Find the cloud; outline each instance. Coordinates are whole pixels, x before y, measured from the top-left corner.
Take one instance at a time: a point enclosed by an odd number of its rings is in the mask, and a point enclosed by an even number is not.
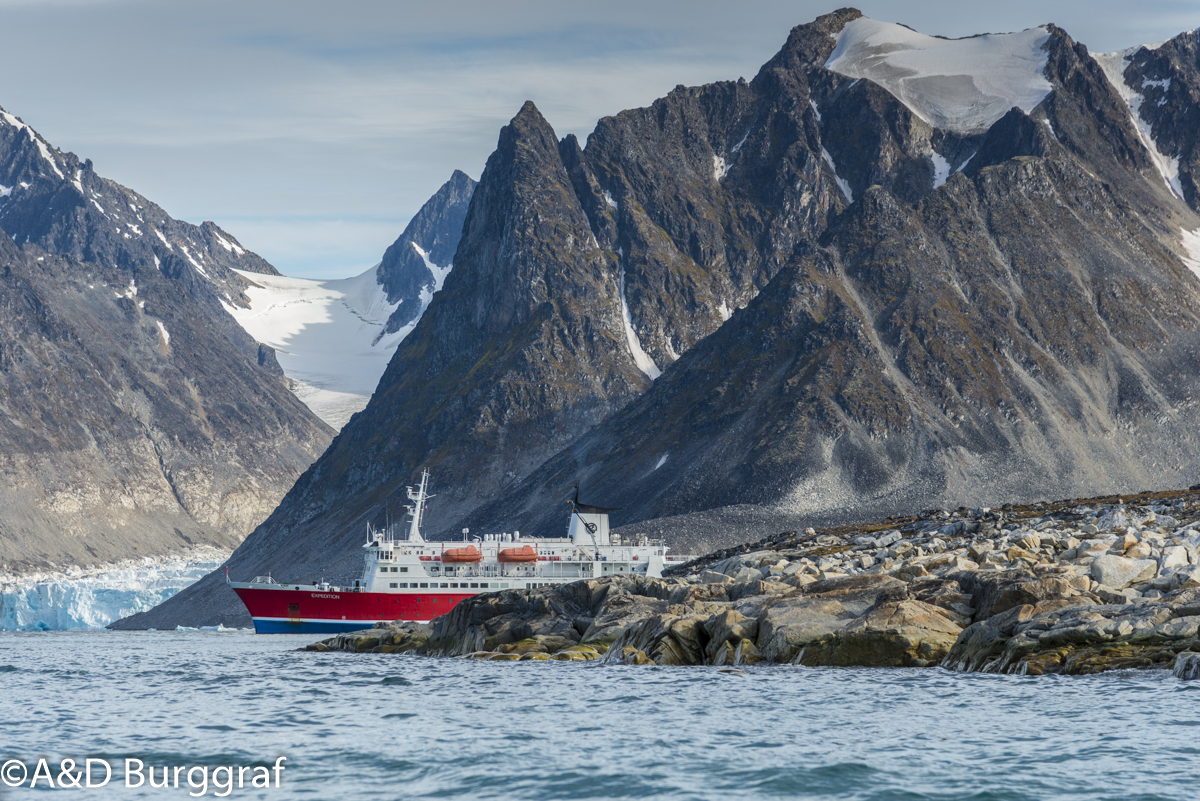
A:
[[[126,0],[22,3],[0,0],[4,10],[6,63],[21,67],[0,71],[0,104],[37,128],[51,143],[93,159],[99,172],[134,188],[184,220],[217,219],[240,238],[262,237],[256,250],[285,270],[337,271],[370,266],[425,200],[458,167],[478,177],[500,130],[526,99],[533,99],[558,133],[586,137],[599,117],[652,102],[675,86],[752,76],[786,39],[789,28],[833,9],[838,3],[787,0],[730,5],[724,0],[649,3],[631,0],[584,4],[523,0],[502,3],[460,0],[429,4],[368,0],[332,4],[315,0],[201,0],[185,3]],[[1190,2],[1164,0],[1130,4],[1113,0],[1019,0],[986,6],[949,0],[873,0],[859,5],[867,14],[947,37],[1019,29],[1054,20],[1095,51],[1162,39],[1200,23]]]

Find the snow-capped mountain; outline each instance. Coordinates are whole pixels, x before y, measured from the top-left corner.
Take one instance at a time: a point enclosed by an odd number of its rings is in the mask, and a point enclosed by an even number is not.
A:
[[[411,330],[411,325],[391,334],[384,333],[388,320],[398,304],[388,303],[386,292],[377,279],[378,265],[356,277],[337,280],[318,280],[246,274],[252,285],[244,291],[249,304],[244,307],[227,307],[230,313],[254,339],[271,347],[298,398],[335,430],[340,430],[353,414],[365,407],[399,341]]]
[[[272,348],[296,395],[329,425],[338,430],[367,404],[397,346],[414,327],[451,270],[453,254],[461,235],[463,219],[476,182],[458,170],[421,208],[378,265],[356,277],[336,280],[315,280],[240,273],[249,285],[243,290],[244,306],[226,305],[227,310],[253,339]]]
[[[15,573],[79,566],[101,566],[132,558],[163,557],[205,545],[230,550],[261,521],[331,439],[333,432],[290,393],[273,352],[248,336],[224,308],[245,306],[249,275],[274,275],[276,270],[214,224],[193,225],[175,220],[148,199],[95,173],[90,162],[54,148],[25,122],[0,110],[0,341],[0,572]]]
[[[449,276],[391,362],[369,404],[230,560],[231,573],[301,577],[316,564],[345,581],[362,568],[356,532],[399,511],[403,488],[422,467],[432,469],[438,490],[426,519],[432,532],[560,533],[565,525],[563,500],[579,480],[594,501],[621,508],[613,522],[673,539],[750,540],[801,524],[844,522],[931,507],[1082,496],[1195,483],[1200,455],[1200,287],[1187,244],[1200,219],[1169,185],[1114,83],[1088,49],[1055,26],[961,40],[931,38],[844,9],[798,27],[753,79],[678,88],[650,106],[601,119],[583,147],[571,136],[560,139],[531,102],[506,126],[474,192]],[[1121,77],[1138,92],[1159,154],[1178,160],[1178,187],[1186,199],[1196,112],[1194,36],[1135,54]],[[126,626],[238,622],[245,612],[213,575]],[[730,524],[753,518],[757,531]]]

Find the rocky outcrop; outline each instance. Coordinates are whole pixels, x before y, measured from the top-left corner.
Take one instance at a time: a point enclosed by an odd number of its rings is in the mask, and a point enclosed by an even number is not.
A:
[[[440,289],[446,276],[453,267],[453,259],[461,237],[463,225],[476,182],[461,171],[455,170],[451,177],[420,209],[397,239],[385,252],[376,273],[378,281],[386,290],[388,303],[397,304],[379,337],[395,332],[414,323],[428,306],[433,294]]]
[[[618,577],[533,590],[508,591],[471,597],[428,625],[388,624],[312,646],[313,650],[408,651],[434,656],[467,656],[479,659],[600,659],[634,664],[739,666],[767,662],[812,666],[924,667],[939,665],[957,670],[1031,674],[1079,674],[1131,668],[1173,668],[1181,678],[1194,678],[1200,642],[1200,533],[1189,526],[1200,523],[1199,492],[1165,494],[1126,505],[1118,501],[1064,502],[1049,507],[927,513],[916,519],[892,519],[875,525],[782,536],[733,555],[716,554],[676,570],[683,575],[662,579]],[[1110,573],[1110,561],[1144,549],[1155,569],[1133,573],[1144,581],[1121,591],[1096,579],[1131,575]],[[1187,556],[1183,564],[1170,563],[1177,547]]]
[[[0,573],[76,565],[94,566],[136,557],[177,554],[205,544],[231,550],[262,520],[329,441],[332,432],[290,393],[272,350],[251,340],[222,306],[239,303],[248,280],[238,271],[275,273],[273,268],[211,222],[196,226],[174,220],[147,199],[92,172],[90,163],[54,149],[19,119],[0,110],[0,390]]]

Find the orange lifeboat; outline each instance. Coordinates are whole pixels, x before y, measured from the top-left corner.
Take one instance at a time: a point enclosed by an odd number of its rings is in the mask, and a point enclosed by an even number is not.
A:
[[[530,546],[526,545],[519,548],[511,548],[500,550],[498,556],[498,561],[509,563],[523,563],[536,562],[538,558],[538,553]]]
[[[480,552],[473,547],[466,547],[464,548],[453,548],[445,550],[442,555],[442,563],[476,563],[482,561],[482,556]]]

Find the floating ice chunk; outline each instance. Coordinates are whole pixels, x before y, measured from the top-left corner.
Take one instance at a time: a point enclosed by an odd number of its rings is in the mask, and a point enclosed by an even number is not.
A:
[[[833,174],[835,181],[843,193],[849,203],[853,205],[854,199],[853,193],[849,185],[845,180],[838,176],[836,167],[831,156],[826,149],[822,146],[822,156]]]
[[[946,39],[923,35],[901,25],[861,17],[848,23],[836,37],[837,45],[824,66],[834,72],[858,79],[867,78],[884,87],[925,121],[937,127],[964,133],[984,131],[1015,106],[1029,114],[1053,89],[1043,73],[1049,55],[1044,46],[1051,36],[1046,28],[1032,28],[1018,33],[981,35],[962,39]]]

